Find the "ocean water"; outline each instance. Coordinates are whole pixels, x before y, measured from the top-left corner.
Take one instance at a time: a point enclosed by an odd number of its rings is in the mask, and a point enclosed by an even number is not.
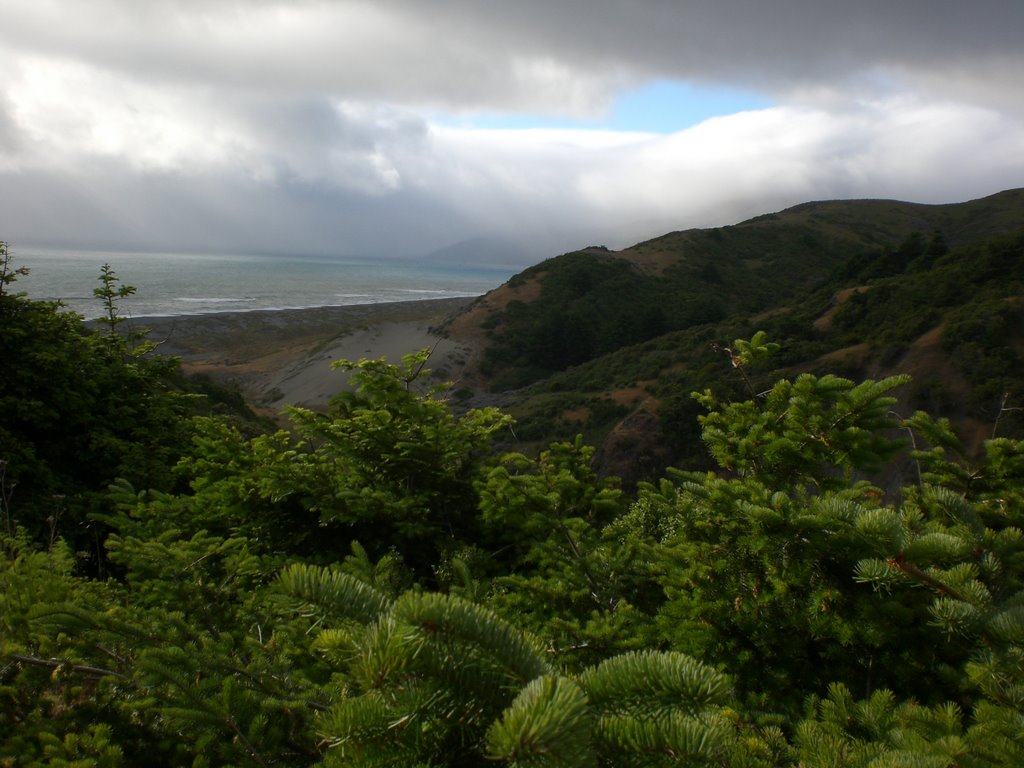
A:
[[[19,279],[12,289],[26,292],[31,299],[61,301],[70,309],[92,319],[103,312],[94,294],[102,264],[109,263],[123,284],[136,287],[135,294],[120,301],[121,313],[135,317],[187,315],[258,310],[353,305],[481,295],[503,283],[520,269],[513,267],[479,266],[445,266],[404,260],[327,257],[248,255],[217,255],[56,250],[12,247],[13,267],[28,267],[30,274]]]

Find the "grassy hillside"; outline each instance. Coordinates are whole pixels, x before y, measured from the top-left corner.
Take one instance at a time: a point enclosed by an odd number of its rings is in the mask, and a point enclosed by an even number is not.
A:
[[[727,346],[761,328],[783,347],[773,369],[763,371],[764,381],[799,370],[825,369],[855,378],[904,371],[916,376],[905,409],[923,407],[953,418],[980,438],[996,427],[1003,433],[1020,428],[1024,372],[1024,190],[1013,190],[963,204],[931,205],[869,200],[808,203],[728,227],[671,233],[617,252],[595,246],[551,259],[526,270],[472,306],[452,323],[452,331],[485,333],[487,347],[479,368],[486,386],[499,393],[519,420],[518,437],[540,443],[581,432],[600,445],[605,470],[635,479],[685,457],[691,464],[703,455],[694,418],[699,411],[688,393],[708,386],[727,394],[747,386],[730,367]]]

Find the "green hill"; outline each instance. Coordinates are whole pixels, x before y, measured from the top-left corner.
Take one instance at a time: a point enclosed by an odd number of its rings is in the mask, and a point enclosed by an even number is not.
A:
[[[812,225],[785,220],[808,215],[808,207],[716,232],[678,233],[654,242],[643,263],[596,247],[545,263],[483,299],[450,326],[451,333],[492,333],[485,362],[491,379],[533,378],[529,386],[485,395],[510,400],[521,417],[489,406],[456,413],[428,365],[429,353],[341,362],[354,387],[332,397],[326,410],[287,409],[287,429],[254,428],[239,401],[195,389],[177,360],[152,354],[156,345],[117,311],[131,291],[106,264],[96,293],[104,318],[90,326],[55,302],[34,301],[11,287],[23,270],[0,241],[0,359],[16,361],[0,378],[0,766],[941,766],[1015,768],[1024,764],[1024,441],[1004,438],[1021,432],[1024,234],[1002,210],[986,226],[976,216],[946,219],[948,232],[891,223],[920,213],[887,202],[889,241],[834,224],[842,204]],[[538,442],[547,432],[585,430],[604,439],[597,469],[655,481],[623,490],[615,477],[601,477],[593,462],[594,452],[583,440],[552,442],[534,456],[506,450],[506,435]],[[563,310],[590,347],[522,345],[514,330]],[[976,450],[928,412],[909,413],[917,401],[957,417],[975,436],[999,434]],[[698,301],[718,301],[721,317],[687,322],[685,309]],[[629,322],[659,309],[662,328]],[[600,332],[643,339],[614,348]]]
[[[854,377],[903,372],[916,376],[905,408],[925,407],[953,419],[976,435],[1021,428],[1020,411],[1008,410],[1024,404],[1024,190],[1017,189],[961,204],[927,205],[881,200],[811,202],[722,228],[677,231],[616,252],[597,245],[553,258],[527,269],[473,305],[449,325],[452,332],[484,331],[487,345],[478,369],[484,383],[518,418],[520,439],[541,444],[580,432],[603,447],[599,453],[607,470],[634,480],[683,458],[700,459],[690,391],[708,386],[728,394],[743,384],[730,367],[727,349],[730,341],[762,329],[783,348],[774,370],[764,372],[766,382],[791,370],[828,369]]]

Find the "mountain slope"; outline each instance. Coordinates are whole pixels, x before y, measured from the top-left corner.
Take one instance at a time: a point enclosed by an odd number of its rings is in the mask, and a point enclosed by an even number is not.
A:
[[[601,445],[606,469],[633,480],[683,458],[698,460],[703,450],[695,443],[697,410],[688,392],[706,386],[729,389],[740,385],[722,348],[762,327],[784,348],[768,377],[814,368],[839,372],[855,378],[908,369],[917,376],[908,393],[906,407],[926,406],[955,418],[979,435],[999,417],[1001,429],[1016,428],[1018,412],[1003,409],[1024,404],[1019,382],[1024,379],[1021,252],[1024,227],[1024,190],[1012,190],[975,201],[942,206],[875,200],[812,202],[727,227],[671,233],[617,252],[592,247],[550,259],[528,269],[473,304],[447,326],[450,333],[480,337],[486,347],[477,367],[477,386],[490,388],[518,418],[520,439],[541,442],[582,432]]]

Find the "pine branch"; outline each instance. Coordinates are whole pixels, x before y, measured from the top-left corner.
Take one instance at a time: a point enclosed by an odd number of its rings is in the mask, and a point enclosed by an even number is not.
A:
[[[636,651],[614,656],[587,670],[580,676],[579,683],[587,694],[591,703],[603,714],[630,714],[640,711],[650,714],[675,710],[689,714],[695,714],[724,703],[730,694],[730,684],[727,678],[715,669],[688,655],[678,652]]]
[[[223,662],[219,664],[222,669],[232,673],[237,677],[242,677],[251,683],[252,689],[258,690],[267,695],[281,700],[294,697],[290,692],[277,689],[269,685],[264,679],[242,666],[231,663]],[[311,700],[303,700],[303,705],[314,711],[326,711],[330,709],[328,705]],[[270,675],[270,679],[277,680],[276,676]]]
[[[600,609],[608,608],[613,611],[615,607],[615,600],[610,601],[610,605],[605,606],[600,595],[601,589],[598,581],[592,572],[570,530],[566,527],[562,521],[562,516],[558,513],[558,527],[565,537],[576,559],[576,563],[583,573],[590,587],[590,595],[596,604]]]
[[[256,763],[264,768],[268,768],[269,764],[263,758],[260,752],[256,749],[243,732],[232,715],[229,712],[224,719],[229,728],[235,735],[245,750]]]
[[[589,710],[586,695],[574,681],[554,675],[547,675],[535,679],[526,686],[498,720],[491,725],[485,737],[489,759],[511,762],[516,765],[556,765],[565,767],[594,765],[594,756],[591,743],[593,717]]]
[[[524,684],[550,671],[542,647],[536,639],[488,609],[458,597],[433,593],[421,594],[410,592],[405,594],[395,603],[392,614],[397,621],[414,629],[417,641],[425,645],[439,639],[446,643],[458,643],[468,650],[479,651],[497,662],[508,675]]]
[[[927,573],[915,564],[905,561],[902,555],[886,560],[887,565],[900,571],[939,592],[961,602],[969,602],[958,591]]]
[[[20,654],[10,654],[9,657],[13,660],[27,664],[53,669],[66,669],[81,674],[96,678],[112,676],[124,680],[130,679],[128,676],[114,670],[88,665],[75,664],[65,660],[55,659],[48,659]]]
[[[391,600],[379,590],[347,574],[327,568],[295,563],[283,570],[278,577],[279,587],[285,592],[307,604],[316,607],[332,617],[367,623],[374,620],[389,607]]]

